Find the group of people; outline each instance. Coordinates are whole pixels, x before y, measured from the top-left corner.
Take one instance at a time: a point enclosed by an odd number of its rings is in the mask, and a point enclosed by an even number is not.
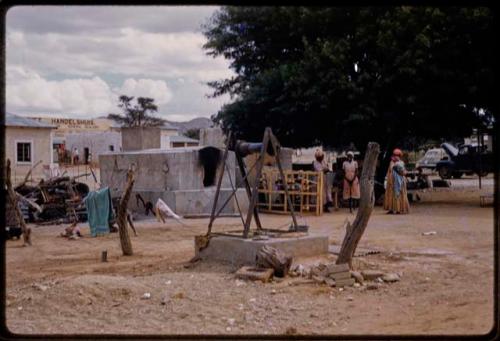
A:
[[[384,199],[384,208],[388,214],[405,214],[409,213],[409,203],[406,186],[406,172],[404,163],[401,159],[403,152],[399,149],[394,149],[386,176],[387,182]],[[356,205],[360,198],[360,187],[358,175],[359,171],[357,161],[354,160],[354,153],[351,151],[346,152],[347,160],[343,162],[342,167],[343,172],[342,187],[342,196],[344,201],[348,201],[351,208],[353,204]],[[314,170],[326,174],[331,172],[324,157],[324,152],[319,149],[315,152],[315,159],[313,163]],[[333,207],[332,192],[331,190],[332,186],[328,181],[324,181],[323,184],[324,195],[326,202],[324,206],[324,210],[329,211],[330,207]]]

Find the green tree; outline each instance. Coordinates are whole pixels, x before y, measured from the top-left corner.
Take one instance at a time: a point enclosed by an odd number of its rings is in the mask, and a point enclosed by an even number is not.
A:
[[[157,106],[152,98],[140,97],[137,98],[136,104],[131,103],[135,97],[130,97],[122,94],[119,98],[119,102],[118,107],[122,109],[123,114],[119,114],[109,113],[108,118],[128,127],[150,127],[161,126],[165,121],[160,118],[152,116],[153,113],[157,112],[158,108]]]
[[[473,127],[480,127],[498,111],[494,96],[493,47],[493,13],[486,7],[419,7],[400,6],[396,7],[343,7],[339,8],[275,7],[224,7],[217,11],[203,29],[208,40],[204,47],[210,56],[222,56],[230,60],[230,67],[235,73],[234,77],[209,83],[214,89],[213,96],[229,93],[234,101],[224,106],[213,118],[225,131],[230,130],[242,139],[260,140],[264,126],[269,125],[284,145],[295,147],[309,146],[317,143],[340,148],[353,142],[361,150],[369,140],[379,141],[385,161],[379,169],[383,175],[390,151],[396,146],[402,146],[411,138],[415,141],[433,138],[451,138],[470,135]]]
[[[188,129],[184,134],[185,136],[190,138],[199,140],[200,138],[200,129],[196,129],[194,128],[192,129]]]

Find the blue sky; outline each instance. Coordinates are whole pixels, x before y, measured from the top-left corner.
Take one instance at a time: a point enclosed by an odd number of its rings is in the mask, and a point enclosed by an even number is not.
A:
[[[159,115],[165,119],[181,121],[201,116],[208,117],[217,112],[223,103],[229,102],[229,97],[210,99],[205,96],[212,91],[205,82],[230,77],[229,62],[221,58],[208,57],[201,47],[206,40],[201,31],[201,25],[207,21],[217,8],[213,6],[19,6],[9,9],[6,18],[6,99],[7,111],[22,115],[50,115],[80,117],[94,117],[111,112],[120,112],[116,106],[118,95],[143,96],[153,97],[159,106]]]

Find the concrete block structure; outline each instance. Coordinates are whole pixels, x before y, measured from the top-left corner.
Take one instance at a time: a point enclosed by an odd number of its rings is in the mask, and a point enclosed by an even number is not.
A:
[[[133,210],[142,210],[142,206],[135,199],[135,193],[140,193],[144,200],[155,203],[159,197],[173,210],[180,215],[210,215],[215,195],[216,183],[223,166],[222,161],[212,170],[206,174],[205,168],[200,161],[199,151],[205,147],[187,147],[185,148],[161,149],[151,149],[136,151],[110,152],[99,155],[101,185],[110,187],[113,196],[118,196],[125,187],[126,179],[126,173],[130,165],[135,165],[135,182],[129,208]],[[222,205],[231,192],[231,179],[234,185],[235,177],[235,155],[230,151],[227,162],[229,172],[225,171],[222,181],[220,197],[218,202]],[[238,189],[237,193],[238,201],[242,210],[246,210],[248,206],[248,200],[244,189]],[[233,214],[238,213],[234,196],[222,211],[223,214]],[[219,150],[221,159],[223,151]],[[206,178],[211,174],[211,178]]]
[[[122,143],[122,151],[131,151],[148,149],[157,148],[161,148],[161,129],[156,127],[121,127]]]
[[[221,128],[217,127],[212,127],[214,128],[208,128],[200,129],[200,145],[205,146],[212,146],[223,149],[225,148],[225,137]]]
[[[80,154],[80,163],[97,163],[99,155],[106,152],[120,151],[122,147],[122,142],[121,133],[116,131],[110,131],[106,132],[84,132],[69,134],[66,137],[66,147],[71,151],[78,147]]]

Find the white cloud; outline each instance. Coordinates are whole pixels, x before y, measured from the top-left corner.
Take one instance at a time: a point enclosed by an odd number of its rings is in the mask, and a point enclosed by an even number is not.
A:
[[[143,97],[149,97],[154,99],[156,104],[160,105],[168,103],[172,97],[172,93],[165,82],[160,80],[142,79],[137,80],[130,78],[126,79],[121,88],[114,90],[119,94],[124,94],[128,96]]]
[[[230,99],[226,96],[210,100],[204,96],[213,91],[204,83],[233,76],[226,59],[208,57],[202,47],[206,40],[199,28],[200,24],[212,14],[216,7],[187,6],[133,7],[119,6],[91,7],[35,6],[31,7],[16,7],[8,11],[6,24],[7,106],[12,110],[46,112],[65,114],[70,111],[82,115],[95,115],[117,110],[115,100],[118,93],[134,96],[146,96],[154,98],[162,115],[209,116],[217,112],[221,105]]]
[[[34,71],[16,67],[12,68],[8,67],[7,72],[6,104],[8,111],[22,114],[33,113],[53,113],[72,114],[82,116],[90,116],[117,111],[117,98],[122,94],[151,97],[155,99],[156,103],[161,105],[169,102],[172,95],[165,81],[148,79],[141,79],[137,80],[132,78],[125,80],[121,87],[113,89],[99,77],[66,79],[58,81],[47,80]]]

